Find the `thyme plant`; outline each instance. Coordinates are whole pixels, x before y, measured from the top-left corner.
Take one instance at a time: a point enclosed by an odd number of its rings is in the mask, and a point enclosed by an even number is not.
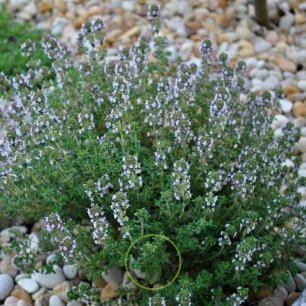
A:
[[[292,147],[299,136],[296,128],[289,123],[283,128],[281,137],[275,138],[270,125],[278,108],[278,94],[263,93],[260,97],[249,93],[244,82],[245,64],[241,61],[234,69],[228,65],[226,55],[213,56],[211,42],[203,41],[201,48],[201,65],[187,64],[180,60],[170,61],[166,38],[160,34],[160,14],[157,6],[151,6],[149,15],[154,30],[142,36],[133,47],[119,51],[120,60],[110,62],[102,43],[106,28],[100,19],[84,25],[80,33],[78,55],[72,55],[68,47],[51,37],[44,39],[42,45],[52,64],[55,79],[37,78],[40,74],[23,73],[18,79],[2,74],[4,95],[8,108],[9,130],[1,144],[0,201],[3,213],[41,218],[46,216],[47,236],[61,252],[65,262],[75,262],[91,281],[100,276],[101,272],[115,266],[124,268],[124,258],[127,250],[133,241],[145,234],[160,234],[167,237],[176,244],[182,257],[182,266],[179,276],[171,286],[156,292],[138,288],[120,291],[121,305],[238,305],[247,298],[249,290],[255,290],[264,282],[272,281],[284,267],[290,267],[295,247],[304,239],[305,210],[298,207],[300,196],[295,190],[304,183],[298,179],[296,167],[288,167],[288,157],[298,166],[301,158],[291,155]],[[163,267],[165,262],[176,267],[177,258],[171,249],[151,240],[138,249],[137,268],[151,272],[158,257]],[[173,276],[173,269],[155,267],[166,281]],[[84,284],[81,291],[74,290],[73,297],[87,288]]]

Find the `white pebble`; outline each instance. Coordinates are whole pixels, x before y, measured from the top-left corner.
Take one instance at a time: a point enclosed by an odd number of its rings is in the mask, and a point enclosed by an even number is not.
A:
[[[289,113],[291,110],[293,106],[292,102],[290,100],[286,99],[282,99],[279,101],[280,103],[281,108],[284,113]]]
[[[14,282],[12,276],[8,274],[1,274],[0,277],[0,300],[4,300],[5,298],[9,296],[14,287]]]
[[[64,306],[64,304],[60,297],[56,295],[52,295],[49,299],[49,306]]]
[[[275,130],[278,128],[280,128],[286,125],[289,121],[289,120],[286,116],[279,114],[277,114],[274,119],[272,123],[272,129]]]
[[[300,80],[297,85],[300,90],[305,91],[306,91],[306,80]]]
[[[70,280],[74,279],[77,275],[77,269],[76,265],[64,265],[63,268],[63,272],[65,276],[68,280]]]
[[[58,266],[54,265],[53,268],[54,272],[46,274],[45,273],[35,272],[32,274],[32,278],[37,281],[39,285],[48,289],[52,289],[57,285],[65,281],[65,278],[63,274],[62,269]]]
[[[24,279],[20,279],[17,283],[20,287],[29,293],[32,294],[38,291],[39,290],[39,286],[37,282],[35,280],[28,278],[22,278]]]

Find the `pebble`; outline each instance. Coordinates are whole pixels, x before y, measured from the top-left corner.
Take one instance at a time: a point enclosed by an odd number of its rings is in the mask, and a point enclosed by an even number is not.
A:
[[[257,305],[260,306],[283,306],[284,304],[282,300],[276,297],[269,297],[264,299]]]
[[[295,292],[291,292],[286,299],[286,305],[289,306],[293,305],[294,302],[299,298],[300,294],[301,293]]]
[[[288,295],[288,294],[287,290],[283,287],[281,286],[279,286],[273,290],[275,291],[273,292],[274,296],[278,298],[284,302],[286,299]]]
[[[71,301],[67,303],[67,306],[82,306],[82,304],[80,302],[76,301]]]
[[[7,256],[6,256],[1,260],[0,267],[0,271],[1,273],[5,273],[9,274],[13,277],[15,277],[17,274],[18,270],[12,263],[12,258]]]
[[[14,287],[14,282],[12,276],[8,274],[1,274],[0,277],[0,300],[4,300],[5,298],[9,296],[12,291]]]
[[[306,153],[306,137],[301,137],[298,142],[296,147],[300,152],[305,153]]]
[[[279,103],[280,103],[281,110],[285,113],[289,113],[292,110],[293,104],[290,100],[286,99],[280,99]]]
[[[122,269],[121,269],[117,267],[114,267],[105,272],[102,273],[102,277],[106,280],[107,283],[114,283],[118,285],[120,285],[123,279],[123,274]]]
[[[29,294],[23,289],[19,288],[15,288],[11,293],[10,295],[17,298],[19,300],[23,300],[30,304],[31,306],[32,304],[32,300]]]
[[[32,278],[37,281],[39,285],[48,289],[52,289],[57,285],[65,281],[65,277],[64,276],[61,268],[55,265],[53,267],[54,272],[46,274],[43,273],[35,272],[32,274]]]
[[[306,80],[300,80],[297,84],[298,88],[303,91],[305,92],[306,90]]]
[[[306,272],[306,264],[302,262],[298,262],[297,265],[297,266],[301,272]]]
[[[63,268],[63,272],[66,278],[66,279],[70,280],[74,279],[77,275],[77,266],[75,265],[64,265]]]
[[[101,290],[101,294],[100,296],[102,300],[108,300],[116,298],[118,295],[117,288],[118,290],[118,285],[114,283],[109,283]]]
[[[37,292],[39,290],[39,286],[37,282],[35,280],[28,278],[23,278],[17,282],[18,285],[29,293],[31,294]]]
[[[288,293],[294,292],[296,289],[296,285],[294,280],[290,272],[288,272],[288,278],[286,283],[282,284],[282,286],[286,289]]]
[[[289,31],[289,30],[292,26],[294,22],[295,18],[293,14],[289,13],[287,14],[282,17],[281,18],[279,24],[279,28],[283,30]]]
[[[280,83],[277,77],[273,76],[269,76],[264,82],[267,89],[273,90],[280,86]]]
[[[266,51],[270,49],[272,45],[271,42],[268,41],[260,37],[256,37],[254,41],[255,51],[256,53],[260,53]]]
[[[58,296],[65,301],[67,301],[68,300],[67,295],[71,287],[68,281],[64,281],[53,288],[53,293]]]
[[[5,299],[4,305],[13,306],[17,306],[18,300],[16,297],[10,296],[9,297]]]
[[[292,110],[295,117],[299,117],[306,116],[306,103],[298,101],[299,102],[294,103],[293,108]]]
[[[49,302],[49,306],[64,306],[64,304],[60,297],[56,295],[52,295],[51,297],[50,295]]]
[[[295,281],[297,289],[301,292],[306,288],[306,280],[302,274],[296,274],[295,278],[294,276],[294,281]]]
[[[272,129],[275,130],[278,128],[281,128],[285,126],[289,121],[289,120],[286,116],[278,114],[274,117],[274,119],[271,126],[272,126]]]

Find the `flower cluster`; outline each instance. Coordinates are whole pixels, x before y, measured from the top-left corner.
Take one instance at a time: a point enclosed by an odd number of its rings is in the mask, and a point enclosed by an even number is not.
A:
[[[72,238],[72,235],[70,231],[65,227],[63,222],[60,216],[56,213],[51,214],[45,218],[46,225],[46,229],[51,235],[53,243],[54,243],[58,246],[61,253],[61,254],[66,262],[69,262],[74,258],[76,249],[76,243],[75,239]]]
[[[130,205],[127,196],[127,194],[121,191],[120,191],[115,194],[112,195],[112,202],[110,208],[112,209],[114,217],[120,225],[123,232],[123,237],[126,237],[130,234],[125,229],[127,225],[128,220],[127,211]]]
[[[185,201],[190,199],[191,198],[190,185],[190,176],[188,172],[189,172],[190,167],[188,163],[183,159],[180,160],[175,162],[173,166],[173,171],[171,175],[173,190],[173,194],[176,200],[181,201],[179,200]]]
[[[141,188],[143,183],[141,175],[141,167],[139,162],[138,161],[138,157],[135,155],[131,155],[127,156],[122,157],[122,172],[119,181],[119,185],[122,190],[131,190]]]

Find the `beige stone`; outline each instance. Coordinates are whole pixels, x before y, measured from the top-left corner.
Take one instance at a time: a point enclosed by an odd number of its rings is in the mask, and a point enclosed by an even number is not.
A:
[[[67,7],[65,1],[63,0],[54,0],[54,4],[55,6],[60,12],[65,13],[67,11]]]
[[[285,57],[281,55],[277,55],[274,61],[274,63],[283,71],[295,72],[296,70],[296,64],[290,60]]]
[[[53,1],[49,0],[43,0],[38,3],[38,10],[40,13],[44,13],[48,11],[53,9],[54,8],[54,4]]]
[[[107,300],[116,298],[118,295],[117,288],[118,290],[118,285],[114,283],[108,283],[101,291],[101,296],[100,294],[101,300]]]
[[[53,288],[53,293],[58,296],[65,301],[67,301],[67,295],[70,289],[70,285],[68,281],[65,281],[61,283]]]
[[[283,90],[286,97],[288,97],[290,95],[295,94],[299,94],[300,92],[299,88],[297,86],[293,85],[288,85],[284,87]]]
[[[33,305],[32,299],[31,298],[29,294],[25,290],[20,288],[18,288],[14,289],[11,293],[11,296],[15,297],[19,300],[23,300],[28,303],[28,304]]]
[[[306,103],[302,102],[296,102],[295,104],[294,102],[293,108],[292,110],[295,117],[297,117],[306,116]]]

